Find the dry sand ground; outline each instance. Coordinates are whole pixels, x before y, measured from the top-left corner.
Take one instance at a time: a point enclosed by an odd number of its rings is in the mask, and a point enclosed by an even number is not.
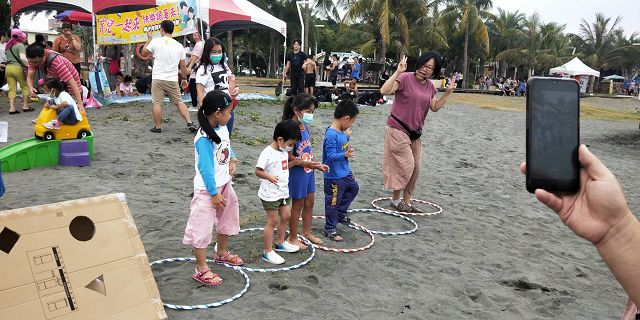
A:
[[[310,264],[298,270],[271,274],[251,273],[251,287],[244,297],[220,308],[196,311],[167,311],[171,319],[503,319],[617,319],[627,297],[591,245],[575,236],[545,207],[524,190],[524,177],[516,169],[525,156],[523,98],[455,94],[444,110],[428,116],[423,141],[423,162],[417,197],[439,203],[445,211],[436,218],[416,218],[420,229],[414,234],[397,237],[378,236],[372,249],[352,254],[319,252]],[[166,107],[162,134],[151,134],[150,104],[112,105],[88,112],[95,135],[95,159],[89,168],[54,167],[3,174],[8,191],[0,200],[0,210],[23,207],[124,191],[150,260],[191,255],[191,250],[180,244],[188,215],[194,168],[192,138],[174,107]],[[280,118],[281,106],[250,102],[236,109],[236,130],[232,144],[241,163],[234,181],[241,205],[242,228],[261,226],[265,220],[257,194],[259,182],[253,173],[257,157],[270,138],[274,124]],[[640,215],[640,132],[637,121],[581,120],[581,138],[621,180],[632,211]],[[384,122],[390,106],[364,107],[353,128],[352,144],[357,153],[351,164],[361,188],[352,208],[367,208],[373,198],[389,195],[383,189],[380,172]],[[213,266],[225,281],[219,288],[202,288],[190,278],[194,265],[183,262],[153,269],[165,303],[194,304],[213,302],[240,292],[244,278],[229,269]],[[229,246],[244,258],[248,266],[269,267],[260,259],[261,233],[256,232],[233,237]],[[10,122],[10,143],[32,137],[31,121],[35,113],[10,115],[4,99],[0,119]],[[406,221],[378,214],[356,213],[351,219],[375,230],[398,230],[412,227]],[[582,103],[638,119],[631,112],[639,101],[589,98]],[[332,109],[319,109],[311,129],[316,157],[320,160],[322,135],[332,118]],[[337,247],[362,246],[369,242],[366,234],[341,227],[348,240]],[[288,265],[304,260],[309,252],[285,255]],[[322,192],[316,198],[316,214],[323,214]],[[322,221],[314,222],[314,230],[318,235]],[[316,176],[318,189],[322,190],[321,176]]]

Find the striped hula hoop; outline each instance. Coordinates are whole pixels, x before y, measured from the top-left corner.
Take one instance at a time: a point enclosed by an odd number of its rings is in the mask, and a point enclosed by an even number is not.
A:
[[[309,257],[305,260],[297,264],[291,266],[275,268],[253,268],[242,266],[235,266],[225,263],[218,263],[230,268],[252,272],[259,272],[263,273],[284,271],[288,271],[292,270],[297,269],[307,264],[314,258],[316,253],[315,248],[311,246],[311,242],[302,236],[298,235],[299,239],[307,244],[311,249],[311,253]],[[240,229],[239,233],[244,233],[254,231],[264,231],[264,228],[260,227],[255,228]]]
[[[368,234],[371,239],[370,243],[365,246],[358,248],[344,248],[346,249],[338,248],[333,248],[319,245],[311,243],[311,246],[321,250],[342,253],[352,253],[356,252],[363,251],[373,246],[375,240],[374,235],[371,231],[364,227],[356,223],[352,222],[350,227],[364,232]],[[313,219],[325,219],[325,216],[312,216]]]
[[[381,201],[390,201],[392,197],[382,197],[375,199],[371,202],[372,206],[379,210],[398,214],[402,215],[419,216],[431,216],[440,214],[443,210],[438,204],[431,202],[422,200],[414,199],[410,201],[415,202],[429,205],[437,209],[435,212],[422,212],[418,213],[410,212],[402,212],[383,208],[375,204]]]
[[[351,209],[346,212],[374,212],[381,213],[401,218],[413,224],[413,228],[409,230],[403,231],[380,231],[368,229],[371,233],[376,234],[387,236],[393,236],[410,234],[415,232],[418,228],[418,224],[412,219],[406,216],[392,212],[378,209]],[[356,227],[352,226],[352,223],[347,225],[352,228],[357,229]]]
[[[240,298],[246,293],[250,286],[250,280],[247,274],[243,270],[235,269],[239,272],[244,276],[245,280],[245,285],[243,289],[237,294],[231,297],[215,302],[206,304],[194,305],[178,305],[174,304],[164,303],[162,304],[167,308],[177,310],[191,310],[212,308],[216,308],[231,302]],[[151,268],[158,265],[176,262],[196,261],[196,259],[192,257],[183,257],[181,258],[170,258],[154,261],[150,263]],[[208,263],[215,263],[215,261],[210,259],[206,259]]]

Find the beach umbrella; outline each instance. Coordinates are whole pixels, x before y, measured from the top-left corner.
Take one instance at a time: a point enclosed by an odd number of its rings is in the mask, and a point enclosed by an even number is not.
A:
[[[613,74],[615,75],[611,75],[603,78],[604,80],[608,80],[613,81],[618,80],[622,81],[626,78],[618,75]]]
[[[92,26],[92,15],[89,13],[71,10],[67,10],[57,15],[55,18],[60,21],[75,24],[79,24],[85,26]]]

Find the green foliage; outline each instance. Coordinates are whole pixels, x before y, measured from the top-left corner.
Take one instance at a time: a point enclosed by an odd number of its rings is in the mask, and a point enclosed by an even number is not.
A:
[[[11,21],[12,19],[10,11],[10,5],[9,1],[6,1],[0,0],[0,30],[7,31],[10,29],[11,25]]]

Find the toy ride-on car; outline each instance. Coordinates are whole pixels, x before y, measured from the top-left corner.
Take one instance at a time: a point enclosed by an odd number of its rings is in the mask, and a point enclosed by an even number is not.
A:
[[[82,113],[82,119],[73,125],[69,125],[62,123],[59,129],[48,129],[43,125],[57,118],[56,110],[44,107],[38,117],[34,126],[35,130],[35,136],[45,141],[57,139],[57,140],[80,139],[92,135],[90,126],[86,114]]]

